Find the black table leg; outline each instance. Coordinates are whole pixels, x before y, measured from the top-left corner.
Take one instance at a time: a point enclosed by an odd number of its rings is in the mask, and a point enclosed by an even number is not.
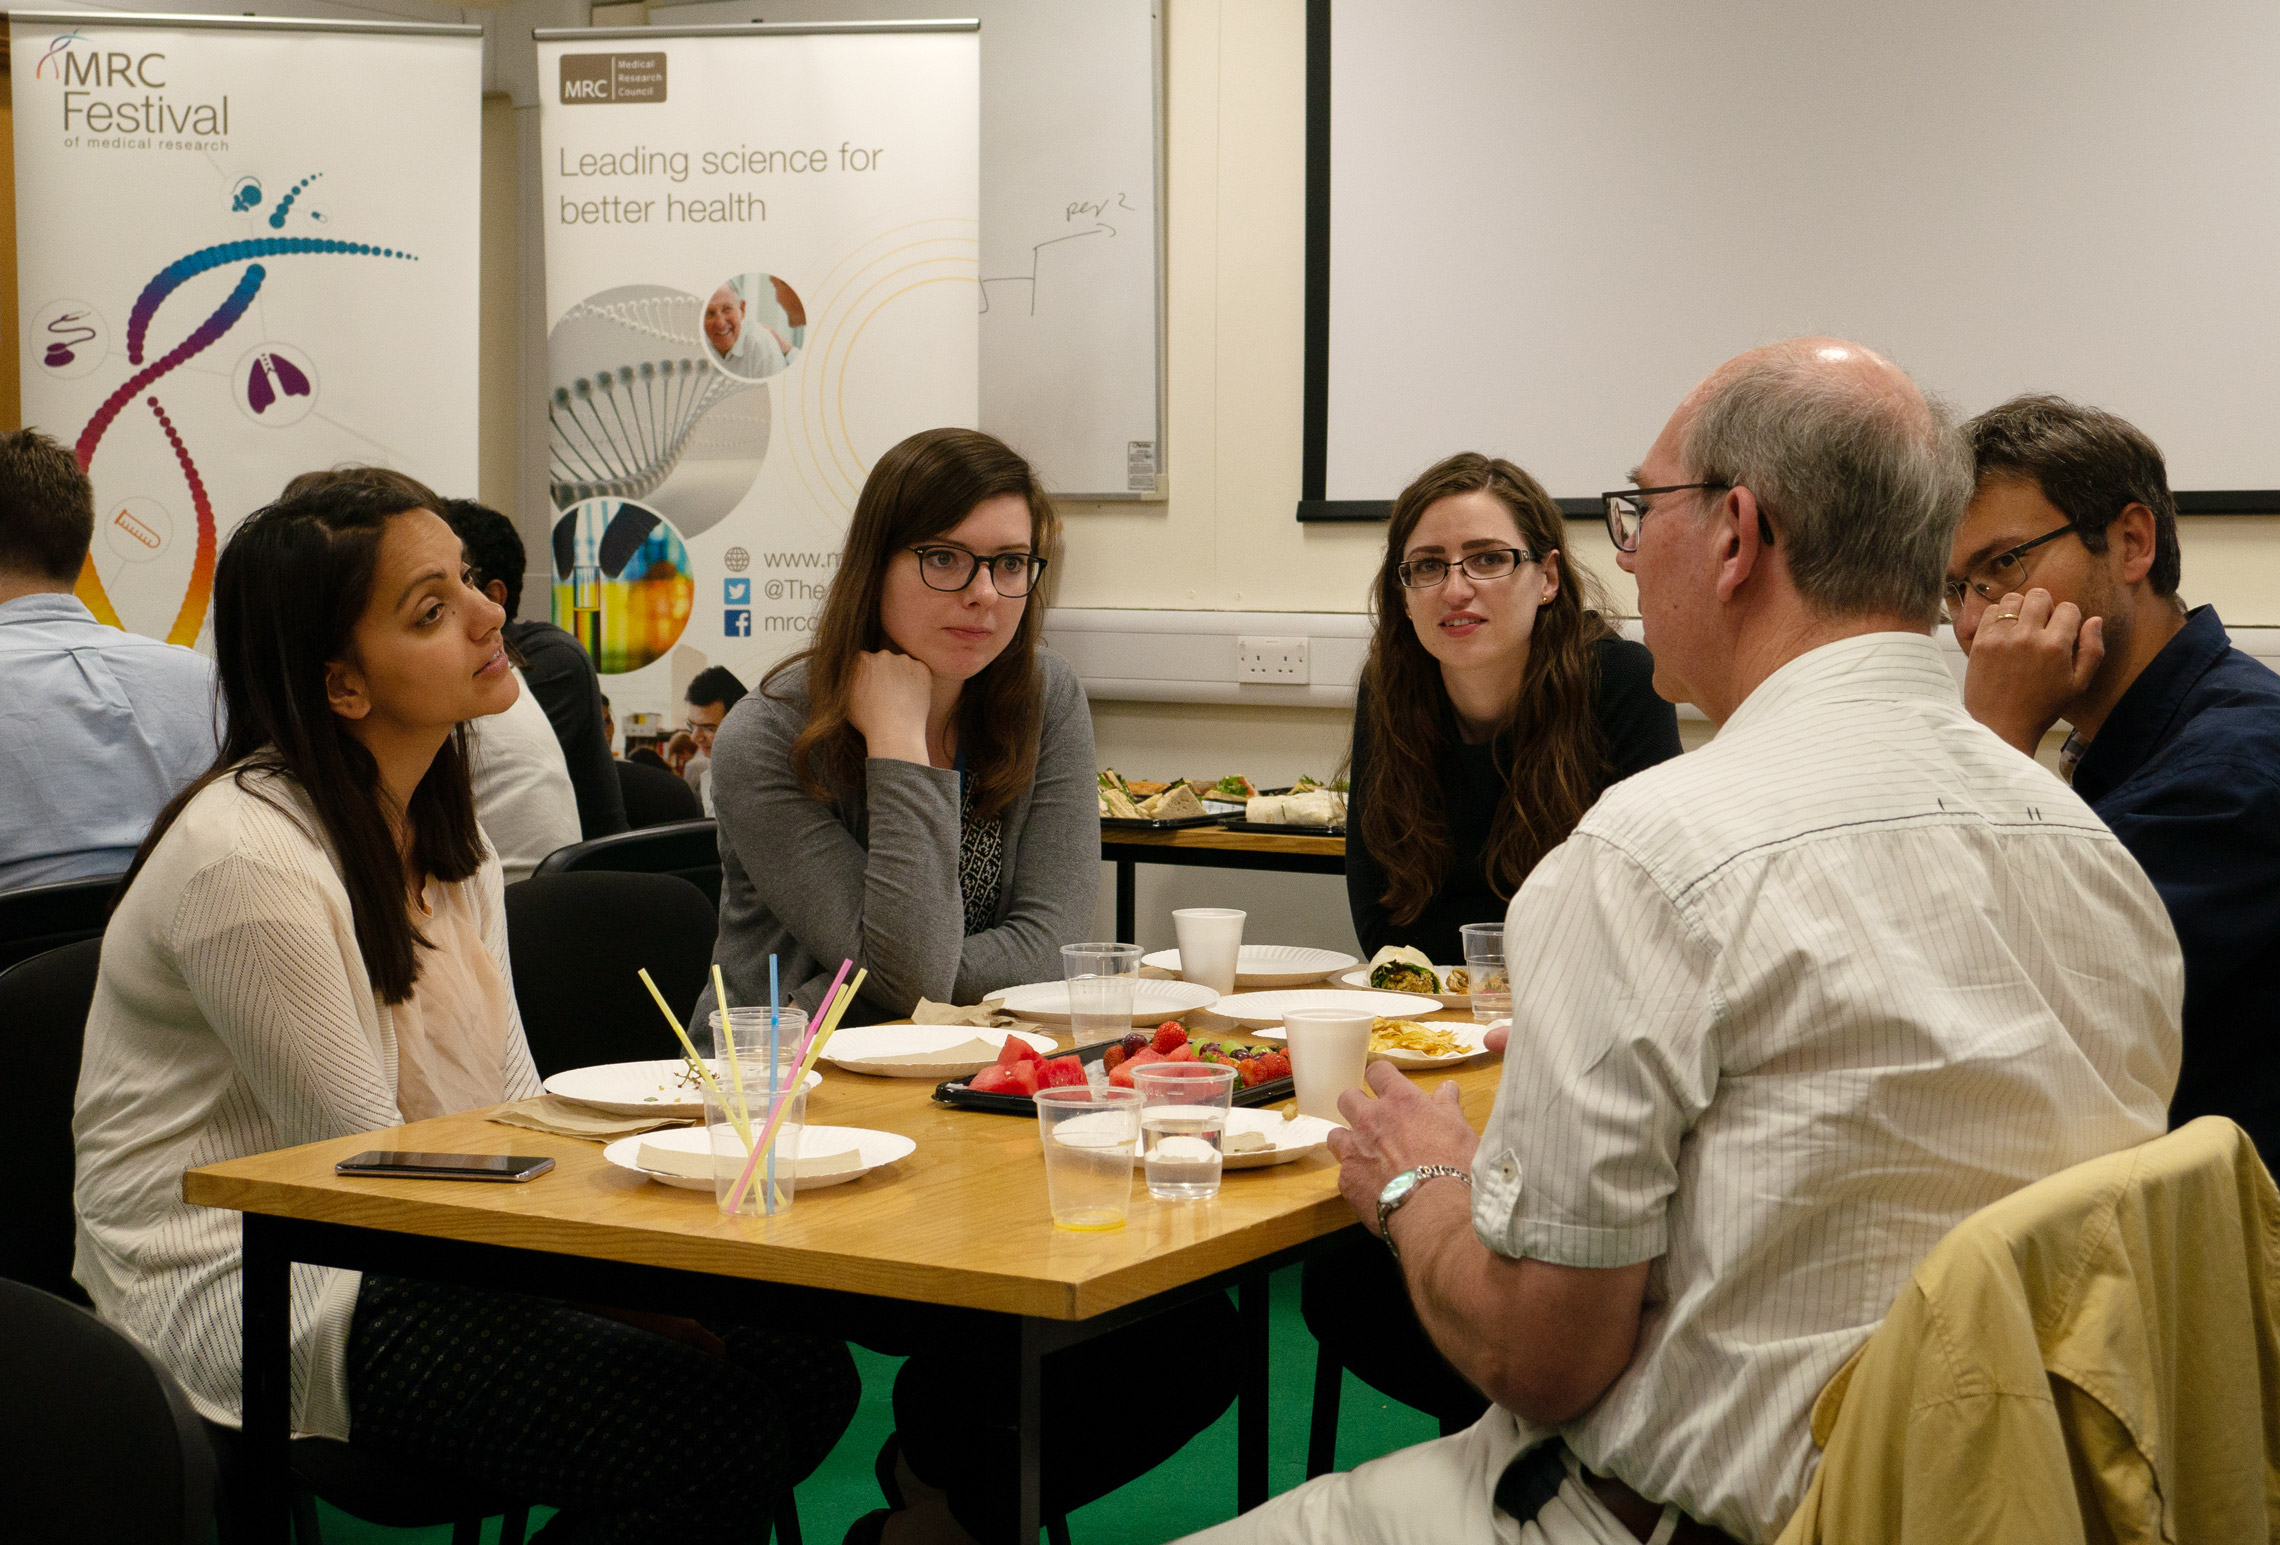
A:
[[[1136,861],[1120,858],[1116,862],[1116,942],[1137,943],[1136,922]]]
[[[1019,1381],[1019,1453],[1020,1473],[1016,1540],[1022,1545],[1036,1545],[1043,1519],[1042,1496],[1042,1359],[1048,1349],[1049,1324],[1025,1316],[1021,1322]]]
[[[290,1450],[290,1263],[283,1239],[284,1225],[266,1215],[242,1214],[242,1512],[246,1540],[287,1540]]]
[[[1238,1307],[1242,1349],[1238,1399],[1237,1512],[1247,1512],[1267,1501],[1269,1489],[1268,1461],[1270,1282],[1266,1273],[1256,1272],[1245,1275],[1238,1286]]]

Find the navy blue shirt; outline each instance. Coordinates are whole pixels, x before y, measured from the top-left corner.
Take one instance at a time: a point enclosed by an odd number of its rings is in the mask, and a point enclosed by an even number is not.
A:
[[[2173,1128],[2203,1114],[2227,1115],[2249,1132],[2268,1165],[2280,1164],[2280,1036],[2270,972],[2280,953],[2280,676],[2233,646],[2213,607],[2202,606],[2125,692],[2074,770],[2073,786],[2137,859],[2163,898],[2182,947],[2185,970],[2182,1070],[2170,1113]]]

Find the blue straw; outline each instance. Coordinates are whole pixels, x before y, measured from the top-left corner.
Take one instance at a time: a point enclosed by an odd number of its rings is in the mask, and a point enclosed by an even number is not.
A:
[[[769,1083],[772,1104],[786,1097],[789,1092],[776,1087],[781,1075],[780,1046],[780,994],[777,956],[772,953],[769,957],[770,1034],[769,1041],[771,1071]],[[772,1138],[766,1163],[767,1211],[774,1211],[777,1195],[774,1178],[776,1142]]]

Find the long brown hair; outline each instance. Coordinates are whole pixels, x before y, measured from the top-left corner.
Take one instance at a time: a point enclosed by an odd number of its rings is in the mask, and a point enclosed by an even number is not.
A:
[[[441,500],[416,481],[385,469],[346,468],[296,477],[280,499],[241,523],[216,560],[213,588],[213,634],[225,733],[215,764],[161,810],[117,893],[123,897],[171,825],[204,787],[227,775],[258,796],[247,778],[256,773],[284,773],[306,794],[339,865],[367,977],[384,1003],[405,1002],[419,974],[418,948],[430,946],[411,921],[404,862],[386,816],[377,763],[329,706],[326,665],[349,654],[352,631],[369,599],[388,522],[414,509],[440,510]],[[445,742],[410,798],[407,810],[414,864],[442,881],[458,881],[477,872],[483,851],[461,725]]]
[[[1031,511],[1033,554],[1049,562],[1057,555],[1061,523],[1031,465],[997,438],[977,431],[944,427],[912,435],[889,450],[873,468],[860,494],[838,568],[808,648],[771,669],[760,686],[766,697],[777,676],[796,664],[806,664],[807,720],[791,749],[791,768],[809,796],[843,811],[863,787],[866,748],[848,713],[857,655],[889,647],[880,616],[886,569],[900,551],[952,531],[983,501],[1008,494],[1022,497]],[[965,754],[976,816],[985,820],[1006,810],[1034,781],[1043,713],[1043,688],[1035,657],[1047,602],[1042,582],[1029,595],[1020,621],[1003,651],[969,683],[961,698],[959,744]]]
[[[1524,548],[1538,560],[1562,547],[1563,516],[1539,484],[1516,464],[1464,452],[1439,462],[1415,479],[1394,503],[1384,559],[1373,591],[1374,635],[1359,687],[1367,734],[1368,788],[1362,793],[1361,836],[1388,876],[1383,900],[1399,924],[1415,921],[1456,864],[1473,858],[1452,852],[1441,773],[1459,735],[1437,662],[1417,636],[1396,569],[1426,509],[1449,496],[1486,491],[1512,512]],[[1606,750],[1594,715],[1598,673],[1595,643],[1610,634],[1595,578],[1564,554],[1560,585],[1535,618],[1522,684],[1508,719],[1491,736],[1492,754],[1506,784],[1482,861],[1498,895],[1510,896],[1544,854],[1567,837],[1607,781]]]

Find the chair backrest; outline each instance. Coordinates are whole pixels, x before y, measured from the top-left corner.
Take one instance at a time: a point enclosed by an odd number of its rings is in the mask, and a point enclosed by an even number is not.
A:
[[[0,1401],[0,1510],[12,1539],[121,1542],[125,1545],[204,1545],[213,1532],[215,1467],[202,1424],[175,1379],[137,1344],[81,1308],[19,1283],[0,1280],[0,1387],[9,1397]]]
[[[711,819],[681,820],[572,844],[548,855],[533,872],[537,875],[599,871],[671,874],[686,880],[703,892],[717,912],[721,882],[717,824]]]
[[[694,789],[683,779],[664,767],[621,760],[614,762],[630,826],[638,830],[703,818],[703,803]]]
[[[122,876],[110,875],[0,892],[0,970],[39,953],[71,943],[100,936],[106,924],[110,902]]]
[[[601,871],[541,874],[505,889],[514,988],[532,1054],[541,1076],[592,1064],[678,1056],[679,1048],[636,973],[645,967],[684,1024],[706,981],[717,924],[712,906],[694,886],[675,875]]]
[[[85,1024],[96,985],[102,941],[90,939],[44,953],[0,971],[0,1056],[5,1056],[13,1105],[19,1115],[7,1182],[0,1186],[0,1275],[81,1303],[86,1297],[70,1276],[74,1251],[74,1146],[71,1126]]]

